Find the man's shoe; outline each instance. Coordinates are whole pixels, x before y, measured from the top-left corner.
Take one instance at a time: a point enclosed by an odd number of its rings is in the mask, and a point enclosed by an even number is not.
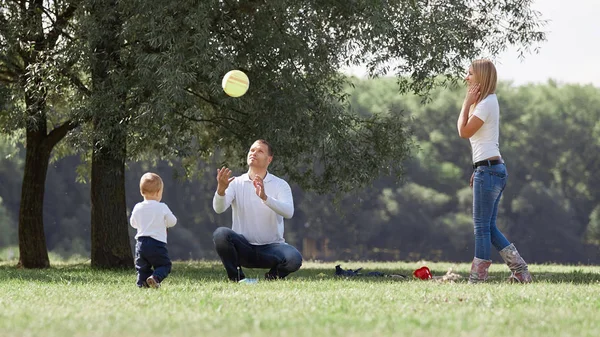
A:
[[[153,276],[151,276],[146,279],[146,282],[150,288],[152,288],[156,289],[160,288],[160,282]]]
[[[265,272],[265,280],[276,280],[281,278],[278,275],[269,273],[268,271],[266,274]]]
[[[237,270],[237,276],[232,278],[230,276],[230,281],[237,282],[239,282],[245,279],[246,278],[244,273],[241,268],[242,267],[238,267]]]

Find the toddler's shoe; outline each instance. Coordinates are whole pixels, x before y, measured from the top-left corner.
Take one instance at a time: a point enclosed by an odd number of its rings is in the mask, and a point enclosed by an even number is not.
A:
[[[160,288],[160,282],[153,276],[151,276],[146,279],[146,282],[150,288],[152,288],[156,289]]]

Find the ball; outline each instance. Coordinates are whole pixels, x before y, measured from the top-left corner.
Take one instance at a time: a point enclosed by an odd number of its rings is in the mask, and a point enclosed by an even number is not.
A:
[[[245,94],[249,87],[249,80],[246,74],[239,70],[231,70],[223,77],[222,84],[223,89],[226,94],[232,97],[239,97]]]

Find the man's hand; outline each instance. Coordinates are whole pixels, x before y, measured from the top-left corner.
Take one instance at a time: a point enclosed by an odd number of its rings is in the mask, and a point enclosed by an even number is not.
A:
[[[474,171],[471,176],[469,184],[471,188],[473,188],[473,184],[475,171]]]
[[[231,176],[231,170],[225,167],[224,167],[220,169],[217,169],[217,177],[216,177],[218,184],[217,188],[217,192],[220,196],[224,196],[225,195],[225,191],[228,187],[231,182],[236,178],[232,177]]]
[[[265,192],[264,186],[264,182],[262,178],[261,177],[257,175],[254,179],[253,182],[257,196],[258,196],[264,201],[268,200],[267,199],[267,196]]]

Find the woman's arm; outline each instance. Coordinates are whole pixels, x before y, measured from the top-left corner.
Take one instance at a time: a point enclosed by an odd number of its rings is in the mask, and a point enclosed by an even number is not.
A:
[[[465,138],[467,139],[471,137],[481,128],[484,123],[485,122],[478,117],[473,115],[469,117],[469,106],[463,105],[463,108],[457,122],[458,133],[461,138]]]

